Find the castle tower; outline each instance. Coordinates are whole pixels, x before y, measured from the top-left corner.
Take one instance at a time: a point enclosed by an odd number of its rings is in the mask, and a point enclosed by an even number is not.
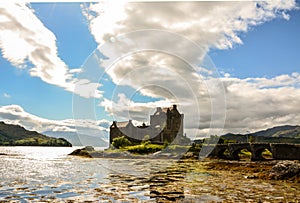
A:
[[[183,137],[183,123],[184,115],[179,113],[176,104],[171,108],[165,108],[157,107],[157,108],[154,114],[150,116],[150,126],[142,125],[144,126],[134,126],[131,120],[124,122],[118,122],[114,121],[110,128],[110,143],[112,143],[113,139],[117,137],[124,136],[133,142],[142,140],[145,135],[149,135],[151,137],[150,141],[154,143],[163,143],[166,141],[170,143],[173,142],[176,137]]]

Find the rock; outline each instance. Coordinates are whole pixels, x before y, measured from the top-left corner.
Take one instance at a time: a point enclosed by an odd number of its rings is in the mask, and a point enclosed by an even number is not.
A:
[[[89,151],[95,151],[94,147],[90,146],[85,146],[87,147],[83,148],[84,150]]]
[[[77,149],[75,150],[71,153],[69,155],[77,156],[81,156],[85,157],[92,158],[92,157],[88,151],[84,148],[80,149]]]
[[[180,158],[183,159],[197,159],[198,157],[199,156],[194,156],[196,155],[192,152],[187,152]]]
[[[6,155],[8,154],[2,153],[0,153],[0,155]]]
[[[75,150],[71,153],[69,155],[86,157],[91,158],[111,158],[128,159],[133,158],[133,157],[130,153],[125,151],[126,152],[115,152],[95,151],[93,147],[89,146],[86,147],[81,149],[77,149]],[[134,159],[135,158],[139,158],[138,156],[134,156]]]
[[[300,162],[298,161],[280,161],[274,166],[272,168],[269,174],[269,177],[272,179],[277,179],[275,180],[284,179],[289,179],[298,176],[300,176]]]

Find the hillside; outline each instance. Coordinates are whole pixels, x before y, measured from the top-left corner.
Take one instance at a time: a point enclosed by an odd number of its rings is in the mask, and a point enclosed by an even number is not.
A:
[[[66,140],[62,138],[55,138],[46,136],[35,131],[30,131],[18,125],[7,124],[3,122],[0,122],[0,146],[71,146],[73,145]]]
[[[300,143],[300,126],[296,126],[287,125],[283,126],[278,126],[264,130],[252,133],[246,134],[237,134],[229,133],[221,136],[223,139],[228,140],[234,140],[240,142],[247,142],[247,141],[275,143]]]
[[[271,128],[270,128],[266,130],[260,131],[253,133],[252,133],[249,135],[255,136],[272,137],[283,137],[296,138],[300,138],[300,126],[294,126],[287,125],[283,126],[278,126]]]

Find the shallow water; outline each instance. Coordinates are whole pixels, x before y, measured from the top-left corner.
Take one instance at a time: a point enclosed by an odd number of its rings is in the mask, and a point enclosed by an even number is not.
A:
[[[115,191],[116,195],[118,192],[111,183],[113,174],[130,175],[136,177],[142,177],[147,176],[150,172],[173,163],[171,161],[165,162],[150,160],[134,160],[112,159],[92,159],[66,155],[76,149],[76,147],[69,148],[67,147],[0,147],[0,152],[8,155],[0,155],[0,201],[9,200],[19,200],[20,202],[46,200],[57,201],[65,199],[82,200],[99,200],[101,197],[95,197],[95,189],[103,188],[107,190]],[[150,200],[149,196],[143,194],[149,192],[140,187],[136,187],[134,191],[129,192],[127,196],[136,197],[140,199]],[[114,200],[114,194],[112,192],[108,199]]]
[[[255,201],[259,200],[272,202],[288,200],[296,200],[299,195],[299,184],[284,183],[276,181],[268,181],[244,179],[242,175],[231,175],[225,172],[215,173],[208,172],[201,168],[201,164],[187,163],[177,163],[176,160],[150,160],[132,159],[128,160],[122,159],[92,159],[66,155],[76,149],[76,147],[71,148],[63,147],[0,147],[0,153],[4,153],[9,155],[0,155],[0,202],[81,202],[85,201],[102,202],[145,202],[168,201],[198,202],[225,201]]]

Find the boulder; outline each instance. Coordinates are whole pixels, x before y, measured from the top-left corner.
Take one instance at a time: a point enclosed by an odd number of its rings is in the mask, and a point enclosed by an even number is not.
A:
[[[87,147],[83,148],[84,150],[89,151],[95,151],[95,150],[93,146],[85,146]]]
[[[81,156],[85,157],[92,158],[92,157],[88,151],[84,148],[80,149],[77,149],[75,150],[71,153],[69,155],[77,156]]]
[[[75,150],[71,153],[68,155],[79,156],[91,158],[132,158],[131,154],[130,153],[125,151],[126,152],[116,152],[100,151],[96,151],[92,146],[88,146],[81,149],[77,149]],[[135,157],[137,157],[136,155]]]
[[[288,179],[300,176],[300,162],[298,161],[289,161],[285,160],[287,161],[280,161],[275,165],[272,168],[269,174],[269,177],[272,179],[280,180],[281,179]]]
[[[125,152],[106,152],[102,155],[106,158],[132,158],[132,156],[129,152],[123,151]]]

